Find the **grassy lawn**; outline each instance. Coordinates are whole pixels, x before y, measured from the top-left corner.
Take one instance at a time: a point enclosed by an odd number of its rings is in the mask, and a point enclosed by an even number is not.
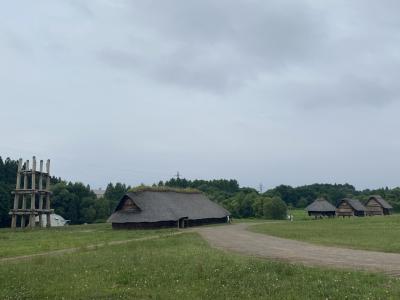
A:
[[[274,220],[269,220],[257,218],[232,218],[231,224],[248,223],[257,223],[270,222]]]
[[[111,224],[93,224],[91,225],[77,225],[62,227],[56,227],[48,229],[18,230],[14,232],[9,229],[0,229],[0,258],[5,257],[17,256],[67,248],[79,247],[83,247],[88,245],[101,243],[105,241],[111,241],[138,238],[148,235],[168,234],[175,229],[139,231],[112,230]]]
[[[287,220],[272,220],[257,218],[232,218],[232,222],[233,224],[244,223],[254,223],[269,222],[273,222],[275,223],[280,222],[284,222]],[[294,216],[293,217],[294,221],[310,220],[310,218],[304,210],[305,209],[299,209],[295,208],[297,209],[292,209],[288,211],[288,215],[289,213]]]
[[[293,220],[295,221],[310,220],[310,218],[306,212],[305,213],[304,209],[292,209],[287,212],[293,215]]]
[[[60,256],[38,257],[29,260],[0,263],[0,299],[346,299],[400,299],[400,280],[377,274],[305,267],[229,254],[213,249],[195,233],[187,233],[179,236],[166,236],[156,240],[150,240],[110,246],[90,251],[85,250]],[[67,230],[59,233],[59,238],[66,234]]]
[[[400,215],[394,215],[385,217],[369,217],[359,218],[355,217],[351,218],[341,218],[301,221],[287,222],[255,225],[251,227],[251,231],[268,234],[281,237],[310,242],[318,244],[344,247],[358,249],[362,249],[400,253]]]

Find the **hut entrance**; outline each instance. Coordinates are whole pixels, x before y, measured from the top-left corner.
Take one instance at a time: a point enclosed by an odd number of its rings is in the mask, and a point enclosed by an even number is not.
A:
[[[178,221],[178,228],[184,228],[188,227],[188,217],[182,217],[184,218],[180,218]]]

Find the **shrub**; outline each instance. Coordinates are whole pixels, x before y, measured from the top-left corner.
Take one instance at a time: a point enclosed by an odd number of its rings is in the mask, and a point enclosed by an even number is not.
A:
[[[273,197],[275,198],[266,198],[264,199],[263,208],[263,214],[264,218],[269,219],[285,219],[287,215],[287,207],[285,203],[279,198],[277,197]]]

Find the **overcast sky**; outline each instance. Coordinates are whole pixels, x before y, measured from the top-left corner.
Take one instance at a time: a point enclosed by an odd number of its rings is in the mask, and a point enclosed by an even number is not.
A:
[[[2,1],[0,8],[0,156],[27,159],[34,155],[43,159],[51,158],[53,174],[72,181],[81,181],[95,187],[105,187],[107,183],[120,181],[131,185],[148,184],[169,178],[178,171],[185,177],[191,179],[236,178],[242,185],[257,187],[260,182],[267,189],[279,184],[301,185],[318,182],[354,184],[358,188],[400,185],[400,32],[400,1],[328,0],[267,1],[263,0],[234,1],[214,0],[190,1],[76,0],[20,1]]]

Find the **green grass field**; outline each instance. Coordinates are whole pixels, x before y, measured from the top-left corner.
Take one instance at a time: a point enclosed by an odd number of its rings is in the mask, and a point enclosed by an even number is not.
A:
[[[9,229],[0,229],[0,258],[5,257],[9,257],[37,253],[68,248],[83,247],[90,245],[97,244],[107,241],[114,241],[138,238],[150,235],[165,234],[175,231],[174,229],[164,230],[131,231],[121,230],[112,230],[111,224],[92,224],[90,225],[77,225],[62,227],[56,227],[48,229],[20,230],[12,231]]]
[[[305,209],[292,209],[288,211],[288,213],[292,214],[294,218],[292,219],[295,221],[299,221],[310,220],[310,218],[304,210]]]
[[[274,220],[255,218],[232,218],[232,222],[233,224],[244,223],[267,223],[274,222],[272,223],[283,222],[287,221],[285,220]],[[293,216],[295,221],[310,220],[310,218],[303,209],[293,209],[288,211],[288,215],[289,213]]]
[[[168,235],[167,230],[164,236],[156,240],[138,241],[120,245],[111,245],[93,250],[82,250],[77,252],[55,256],[37,257],[28,260],[4,262],[0,263],[0,299],[346,299],[400,299],[400,280],[377,274],[296,266],[284,263],[239,256],[213,249],[195,233],[186,233],[175,236]],[[71,226],[62,230],[58,230],[50,233],[40,232],[27,232],[28,235],[41,234],[49,239],[42,238],[42,243],[52,245],[58,240],[61,244],[64,237],[72,232],[81,231],[81,226]],[[102,236],[103,242],[115,237],[104,234],[104,225],[92,226],[92,234]],[[116,235],[153,235],[151,231],[136,231],[134,232],[115,232]],[[16,235],[25,234],[17,231]],[[34,253],[37,248],[31,248]]]
[[[273,220],[268,220],[253,218],[233,218],[231,221],[232,224],[247,223],[258,223],[273,222]]]
[[[337,246],[358,249],[363,249],[389,252],[400,253],[400,215],[393,215],[384,217],[379,216],[358,218],[359,217],[347,218],[337,218],[317,220],[309,219],[305,221],[301,218],[295,218],[294,222],[286,222],[256,225],[253,226],[249,229],[256,232],[268,234],[276,236],[319,244],[333,246]]]

